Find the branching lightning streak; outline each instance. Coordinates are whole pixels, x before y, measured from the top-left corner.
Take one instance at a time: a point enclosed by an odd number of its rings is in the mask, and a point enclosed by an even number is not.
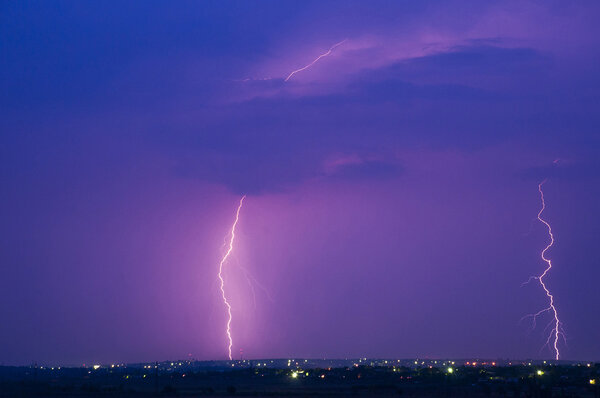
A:
[[[541,202],[542,206],[536,218],[547,227],[548,233],[550,240],[546,247],[542,250],[541,255],[542,260],[547,264],[547,266],[543,273],[537,276],[530,277],[528,282],[534,279],[538,280],[545,293],[549,300],[549,305],[548,307],[530,315],[533,319],[533,326],[535,327],[537,317],[547,312],[551,312],[553,314],[553,318],[550,323],[553,327],[548,337],[546,344],[549,345],[552,343],[555,353],[555,358],[557,361],[560,357],[560,353],[558,345],[559,337],[564,335],[561,330],[562,323],[559,318],[557,310],[555,306],[555,299],[544,282],[544,278],[552,268],[552,261],[546,257],[546,252],[553,246],[555,241],[551,226],[542,216],[542,214],[546,207],[542,185],[548,180],[544,180],[538,184],[538,190],[540,194]]]
[[[309,68],[319,61],[322,58],[327,56],[331,54],[331,53],[334,49],[342,44],[348,40],[344,38],[344,40],[340,42],[335,44],[331,47],[328,50],[328,51],[320,55],[310,63],[303,67],[293,71],[285,78],[284,82],[287,82],[293,75],[297,73],[305,70]]]
[[[223,301],[227,309],[228,318],[227,323],[226,332],[228,340],[228,356],[229,360],[232,360],[232,351],[233,341],[231,333],[232,312],[231,311],[232,307],[227,298],[225,291],[225,282],[223,276],[223,268],[224,264],[230,255],[233,249],[233,245],[235,237],[235,230],[239,220],[239,216],[244,200],[247,197],[244,195],[240,200],[236,213],[236,217],[231,229],[230,235],[229,246],[226,252],[220,262],[219,267],[218,277],[220,281],[220,288]]]

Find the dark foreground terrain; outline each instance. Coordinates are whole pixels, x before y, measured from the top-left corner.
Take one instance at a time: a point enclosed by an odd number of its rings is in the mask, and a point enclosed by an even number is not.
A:
[[[371,396],[418,397],[512,397],[535,398],[565,397],[572,398],[600,398],[600,364],[589,363],[564,363],[558,364],[522,362],[512,363],[426,360],[371,360],[364,359],[335,361],[279,360],[216,362],[201,362],[189,361],[126,365],[121,364],[86,367],[50,368],[33,365],[28,367],[0,367],[0,397],[219,397],[224,396],[269,397],[367,397]]]

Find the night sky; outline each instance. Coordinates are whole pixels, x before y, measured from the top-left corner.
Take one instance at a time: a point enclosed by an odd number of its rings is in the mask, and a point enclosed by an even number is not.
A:
[[[600,3],[593,1],[353,1],[1,2],[0,12],[0,362],[4,364],[80,364],[163,360],[181,358],[226,359],[226,311],[219,292],[218,266],[240,197],[247,194],[240,216],[234,249],[223,271],[233,311],[234,358],[242,348],[246,357],[420,357],[553,358],[553,351],[545,345],[551,316],[545,313],[534,328],[525,316],[548,306],[539,283],[521,284],[545,269],[539,254],[549,241],[546,228],[535,218],[541,205],[537,184],[545,179],[546,216],[557,240],[548,253],[554,267],[545,280],[555,297],[567,341],[558,342],[563,359],[599,360],[600,352]],[[344,40],[312,66],[286,78]]]

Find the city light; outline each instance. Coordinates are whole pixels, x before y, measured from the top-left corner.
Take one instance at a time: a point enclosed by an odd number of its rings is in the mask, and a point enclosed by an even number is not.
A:
[[[298,376],[298,372],[292,372],[291,377],[293,378],[297,378]]]
[[[590,379],[589,382],[590,385],[595,385],[596,383],[596,379]]]
[[[537,370],[537,375],[540,376],[544,375],[544,371],[540,370]]]
[[[448,367],[447,370],[448,373],[451,374],[455,371],[454,370],[452,367]]]

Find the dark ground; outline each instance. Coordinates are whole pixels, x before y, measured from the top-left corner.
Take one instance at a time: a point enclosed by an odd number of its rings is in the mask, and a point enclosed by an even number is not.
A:
[[[472,365],[453,365],[440,362],[437,366],[425,364],[399,366],[395,361],[386,362],[386,366],[367,361],[354,363],[349,366],[318,368],[296,365],[297,362],[282,366],[237,361],[232,363],[213,363],[209,366],[191,362],[144,365],[124,365],[88,368],[0,367],[0,397],[211,397],[232,396],[255,397],[367,397],[371,396],[402,397],[504,397],[541,398],[559,397],[572,398],[600,398],[600,364],[572,364],[558,365],[522,363],[510,366]]]

